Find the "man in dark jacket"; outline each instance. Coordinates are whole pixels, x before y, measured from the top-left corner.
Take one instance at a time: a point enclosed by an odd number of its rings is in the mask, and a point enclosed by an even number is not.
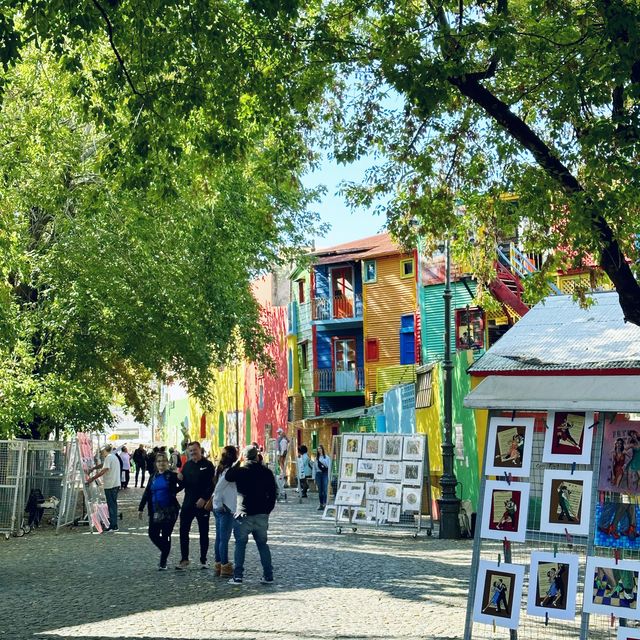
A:
[[[267,541],[269,515],[275,506],[276,498],[276,483],[272,472],[258,461],[259,450],[253,446],[245,448],[238,462],[228,469],[225,477],[228,482],[235,482],[238,493],[237,509],[234,522],[235,551],[234,558],[234,577],[228,582],[238,584],[243,583],[244,563],[247,543],[250,533],[253,537],[257,546],[263,570],[262,584],[273,584],[273,570],[270,550]]]
[[[138,485],[138,478],[141,471],[141,488],[144,488],[145,484],[146,458],[146,453],[143,444],[139,444],[139,447],[135,450],[133,454],[133,458],[135,465],[136,469],[135,476],[135,487],[139,486]]]

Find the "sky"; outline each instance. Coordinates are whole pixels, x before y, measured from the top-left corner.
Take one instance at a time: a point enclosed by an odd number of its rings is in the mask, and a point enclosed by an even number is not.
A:
[[[316,248],[323,248],[377,234],[383,231],[384,218],[364,209],[354,212],[348,207],[343,197],[337,194],[341,182],[345,180],[350,181],[361,181],[365,171],[371,163],[371,159],[367,159],[345,166],[340,165],[325,156],[323,161],[315,172],[304,177],[303,181],[306,187],[326,186],[326,193],[322,199],[311,208],[321,214],[322,221],[330,224],[331,228],[324,237],[318,235],[314,238]]]

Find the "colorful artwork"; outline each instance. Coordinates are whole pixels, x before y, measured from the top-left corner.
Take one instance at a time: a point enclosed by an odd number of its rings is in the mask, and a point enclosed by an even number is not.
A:
[[[530,488],[529,483],[511,482],[509,485],[506,481],[486,481],[484,498],[481,531],[482,538],[525,542]]]
[[[341,460],[340,476],[340,480],[350,481],[356,479],[357,471],[357,466],[358,460],[351,458],[345,458]]]
[[[640,561],[620,560],[616,562],[615,558],[588,557],[585,574],[585,589],[583,605],[583,611],[591,613],[596,613],[608,615],[612,614],[617,617],[636,620],[640,618],[637,599],[638,591],[638,581],[640,574]]]
[[[369,514],[366,507],[356,507],[353,511],[351,521],[354,524],[370,524],[375,521],[375,517],[372,521],[369,517]]]
[[[418,486],[422,484],[422,462],[404,462],[402,466],[402,481],[403,485],[411,485]]]
[[[486,624],[493,624],[511,629],[517,629],[519,620],[520,606],[525,566],[503,563],[499,564],[485,560],[480,560],[477,577],[473,616],[474,621]]]
[[[530,472],[534,423],[534,418],[513,418],[515,419],[497,417],[491,419],[488,434],[488,455],[486,463],[486,475],[502,476],[506,473],[518,477],[528,477]]]
[[[576,614],[576,601],[579,565],[579,557],[575,555],[547,552],[534,551],[531,555],[527,613],[531,615],[560,619],[573,619]]]
[[[362,441],[362,435],[344,434],[342,441],[342,458],[357,458],[361,457]]]
[[[403,459],[405,460],[422,461],[424,456],[424,448],[425,438],[422,436],[408,436],[404,438],[403,449]]]
[[[382,436],[368,435],[363,436],[362,455],[363,459],[380,459],[382,456]]]
[[[640,534],[638,530],[638,523],[640,519],[640,507],[634,504],[618,502],[605,501],[604,503],[596,505],[595,516],[596,522],[594,542],[595,546],[636,550],[640,549]]]
[[[617,421],[613,423],[605,423],[599,481],[598,486],[599,490],[636,495],[640,493],[640,427],[637,423]]]
[[[400,503],[402,498],[402,488],[399,484],[391,483],[382,483],[382,486],[379,498],[381,501],[395,503]]]
[[[548,412],[547,423],[542,461],[551,463],[582,464],[590,464],[592,447],[594,414],[590,412]]]
[[[567,470],[545,470],[544,474],[540,529],[545,532],[578,535],[587,535],[589,531],[589,510],[591,491],[592,471],[576,471],[572,473]]]

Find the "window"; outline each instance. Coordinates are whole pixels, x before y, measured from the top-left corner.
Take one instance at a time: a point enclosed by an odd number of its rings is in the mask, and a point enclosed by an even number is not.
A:
[[[300,343],[300,361],[301,369],[306,370],[308,369],[308,342],[304,342]]]
[[[414,329],[415,319],[413,314],[409,314],[401,316],[400,341],[400,364],[403,365],[415,364],[415,334]]]
[[[298,281],[297,279],[298,289],[298,302],[300,303],[304,303],[305,301],[305,286],[304,288],[305,283],[304,279],[299,279]]]
[[[421,408],[427,408],[433,405],[433,395],[432,376],[433,368],[432,366],[425,370],[418,370],[416,378],[416,398],[415,405],[416,409]]]
[[[367,361],[379,361],[379,340],[376,338],[367,338],[365,342],[365,353]]]
[[[376,260],[366,260],[363,264],[363,281],[366,283],[371,283],[375,282],[377,278],[376,265]]]
[[[401,278],[409,278],[413,277],[414,273],[414,262],[413,258],[401,260]]]
[[[456,334],[456,347],[459,350],[474,349],[480,349],[484,348],[484,318],[482,310],[477,308],[455,309]]]

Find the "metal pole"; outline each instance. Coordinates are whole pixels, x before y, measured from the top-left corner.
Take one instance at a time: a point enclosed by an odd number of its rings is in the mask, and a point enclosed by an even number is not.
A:
[[[439,501],[440,519],[439,535],[440,539],[459,539],[461,535],[459,520],[460,501],[457,497],[456,492],[457,482],[454,471],[454,448],[452,440],[452,375],[453,365],[451,353],[451,274],[450,243],[448,238],[445,243],[446,275],[444,294],[444,327],[445,352],[443,365],[444,385],[444,438],[442,446],[443,464],[443,473],[440,483],[442,496]]]
[[[240,448],[239,429],[239,414],[238,391],[238,365],[236,361],[235,368],[235,419],[236,441],[236,446]]]

